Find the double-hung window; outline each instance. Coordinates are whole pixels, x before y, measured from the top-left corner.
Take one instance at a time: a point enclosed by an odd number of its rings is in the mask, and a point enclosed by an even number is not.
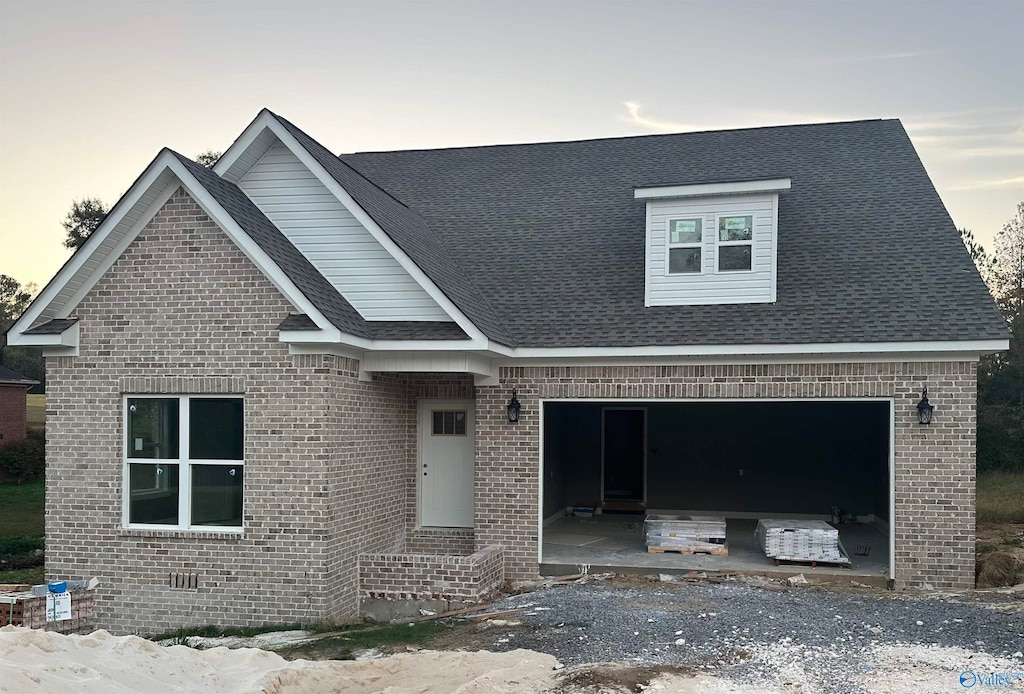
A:
[[[126,526],[170,529],[242,530],[244,410],[242,397],[204,395],[182,396],[130,396],[125,397],[125,497],[124,520]]]
[[[702,231],[703,218],[668,219],[668,229],[667,250],[668,256],[667,271],[669,275],[680,274],[700,274],[702,269],[703,235]]]
[[[717,245],[717,268],[718,272],[747,271],[752,270],[753,244],[753,223],[754,215],[746,214],[718,216]]]

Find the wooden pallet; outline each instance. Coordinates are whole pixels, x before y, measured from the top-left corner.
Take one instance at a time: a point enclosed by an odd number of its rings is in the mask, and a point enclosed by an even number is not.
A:
[[[799,559],[779,557],[774,558],[776,566],[785,566],[789,565],[796,566],[802,566],[816,568],[818,565],[833,568],[851,569],[851,563],[848,561],[835,561],[813,560]]]
[[[704,554],[716,556],[728,556],[728,545],[723,545],[711,547],[704,546],[698,547],[688,547],[682,546],[678,547],[656,546],[648,546],[648,552],[661,554],[664,553],[677,553],[687,555],[700,554]]]

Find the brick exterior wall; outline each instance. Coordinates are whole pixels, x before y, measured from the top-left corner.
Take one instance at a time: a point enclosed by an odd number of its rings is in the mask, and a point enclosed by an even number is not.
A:
[[[356,361],[330,356],[290,356],[275,327],[293,308],[187,195],[179,189],[76,309],[81,331],[80,356],[48,358],[47,578],[100,577],[96,598],[97,625],[117,632],[153,632],[189,624],[252,624],[351,619],[358,615],[357,555],[366,551],[403,550],[414,458],[415,405],[409,396],[442,382],[423,378],[415,387],[397,376],[359,382]],[[244,535],[122,529],[121,524],[123,447],[122,402],[123,393],[238,393],[245,397]],[[170,588],[169,575],[194,572],[200,578],[197,589]]]
[[[507,577],[513,579],[533,577],[538,573],[537,555],[541,400],[583,398],[607,399],[820,398],[893,398],[895,405],[895,502],[896,582],[898,587],[919,586],[926,582],[936,587],[967,588],[974,585],[975,511],[976,362],[910,362],[691,366],[501,367],[498,386],[477,388],[477,467],[475,521],[475,546],[500,545],[505,549]],[[918,425],[916,405],[924,384],[936,409],[933,425]],[[522,411],[519,423],[508,424],[505,408],[512,387],[517,388]]]
[[[24,439],[27,431],[27,390],[26,386],[0,384],[0,445],[6,442]]]
[[[363,597],[373,599],[404,599],[478,602],[492,594],[503,581],[503,563],[502,549],[497,546],[488,546],[466,556],[415,554],[410,553],[392,554],[364,554],[359,557],[360,571],[360,590]]]

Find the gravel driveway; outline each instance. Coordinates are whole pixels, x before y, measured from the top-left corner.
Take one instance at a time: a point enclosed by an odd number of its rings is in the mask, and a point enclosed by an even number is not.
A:
[[[550,587],[504,599],[492,609],[529,608],[520,618],[526,628],[506,629],[495,635],[494,650],[526,648],[553,654],[565,665],[614,661],[645,665],[683,666],[720,677],[742,689],[758,690],[843,692],[858,691],[963,691],[958,675],[968,669],[979,675],[993,671],[1024,672],[1024,592],[1010,595],[968,593],[963,596],[929,597],[867,589],[830,589],[802,586],[783,589],[776,583],[765,587],[734,579],[719,584],[608,580],[586,584]],[[1024,689],[1024,677],[1011,681],[1011,690]]]

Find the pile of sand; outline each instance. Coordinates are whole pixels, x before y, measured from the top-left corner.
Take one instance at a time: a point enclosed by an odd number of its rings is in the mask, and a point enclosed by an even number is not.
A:
[[[197,650],[184,646],[163,647],[139,637],[118,637],[101,630],[87,636],[71,636],[15,627],[0,627],[0,692],[64,694],[112,694],[126,692],[196,693],[324,694],[341,690],[355,694],[375,692],[460,692],[464,693],[546,691],[557,662],[551,655],[522,650],[504,653],[476,652],[419,652],[366,661],[288,661],[274,653],[251,648]]]

